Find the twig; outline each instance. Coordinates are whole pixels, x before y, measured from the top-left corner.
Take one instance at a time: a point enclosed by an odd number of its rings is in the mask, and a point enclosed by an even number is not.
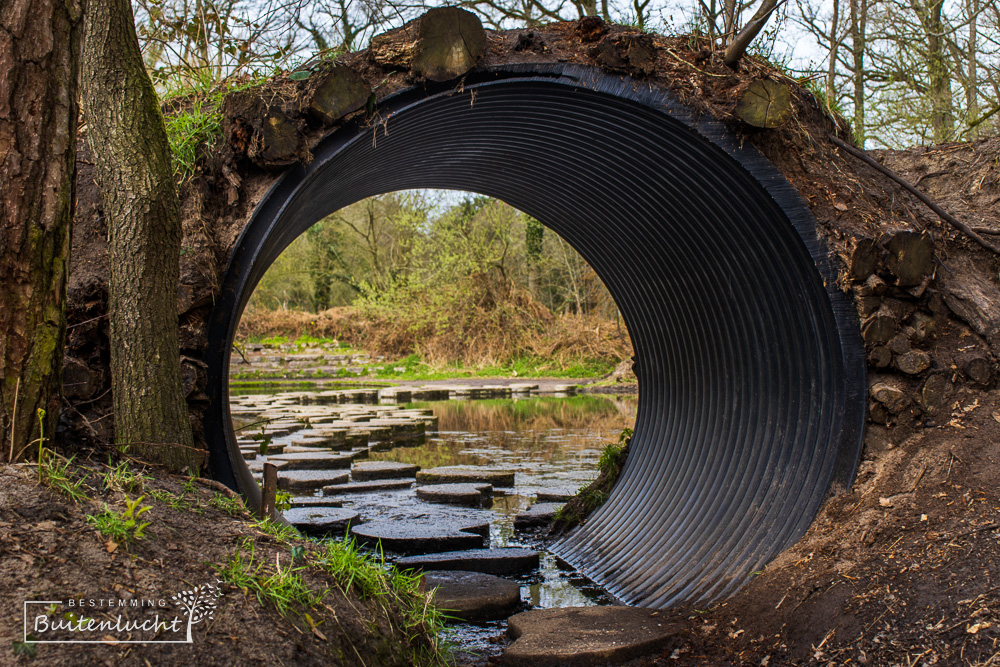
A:
[[[920,200],[943,220],[949,223],[985,248],[1000,255],[1000,247],[984,239],[970,227],[942,209],[928,197],[904,179],[860,150],[848,144],[835,136],[829,135],[830,140],[836,145],[882,173],[903,187]]]

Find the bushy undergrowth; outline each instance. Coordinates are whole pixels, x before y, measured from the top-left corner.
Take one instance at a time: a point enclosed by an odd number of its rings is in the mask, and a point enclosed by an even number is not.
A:
[[[631,345],[624,327],[613,321],[577,315],[554,315],[525,291],[510,285],[498,293],[495,282],[479,281],[473,276],[433,291],[408,291],[360,301],[357,305],[332,309],[316,314],[287,310],[249,310],[244,315],[238,332],[241,338],[259,340],[278,336],[293,340],[301,336],[333,338],[357,348],[392,359],[404,359],[412,355],[431,365],[458,364],[470,368],[494,367],[499,371],[510,365],[509,371],[516,371],[519,363],[557,362],[562,366],[580,363],[613,364],[632,354]]]

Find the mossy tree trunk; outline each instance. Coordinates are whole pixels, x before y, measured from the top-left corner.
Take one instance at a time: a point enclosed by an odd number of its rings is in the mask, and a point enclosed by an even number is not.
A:
[[[77,69],[79,58],[81,8],[76,2],[64,0],[8,0],[0,5],[0,224],[0,453],[0,459],[18,458],[33,449],[27,445],[39,437],[38,409],[45,410],[44,426],[47,438],[54,432],[60,410],[60,393],[65,329],[65,307],[77,119]]]
[[[168,140],[155,92],[144,67],[134,27],[132,8],[128,0],[90,0],[87,8],[83,63],[83,107],[88,126],[88,138],[99,174],[99,184],[109,224],[111,370],[116,439],[147,460],[163,463],[173,470],[184,470],[198,461],[192,446],[192,433],[181,382],[176,300],[182,232]]]

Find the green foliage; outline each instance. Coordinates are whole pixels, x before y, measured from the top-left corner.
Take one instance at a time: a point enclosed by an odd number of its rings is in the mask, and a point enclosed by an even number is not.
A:
[[[198,148],[204,144],[210,148],[222,135],[222,115],[218,108],[219,99],[205,99],[200,96],[193,96],[189,107],[165,117],[165,125],[173,159],[174,175],[178,184],[182,184],[194,174],[198,157]]]
[[[300,537],[298,531],[290,525],[275,521],[269,518],[265,518],[254,522],[253,525],[262,532],[280,542],[286,543],[291,541]]]
[[[132,471],[127,461],[122,461],[113,466],[109,458],[108,468],[108,472],[102,475],[104,489],[110,491],[117,491],[127,495],[133,493],[142,491],[146,481],[151,481],[153,477]]]
[[[26,641],[13,641],[12,644],[13,653],[15,657],[25,657],[31,659],[35,658],[37,650],[37,637],[33,634],[29,634],[25,636]]]
[[[148,495],[159,502],[164,504],[177,511],[187,511],[194,510],[200,512],[200,508],[197,508],[197,501],[191,498],[188,498],[186,493],[179,496],[168,491],[157,489],[151,489]]]
[[[232,516],[237,517],[243,516],[246,511],[245,507],[241,499],[232,497],[216,492],[212,498],[208,502],[209,506],[216,508]]]
[[[139,506],[146,496],[140,496],[133,501],[126,496],[125,501],[126,509],[119,513],[112,510],[105,504],[104,509],[101,513],[94,515],[86,515],[86,522],[93,526],[103,535],[120,544],[122,544],[146,538],[145,529],[151,522],[140,522],[139,518],[146,512],[150,510],[152,506]]]
[[[601,456],[598,463],[598,468],[601,473],[610,476],[614,475],[616,477],[619,470],[624,463],[627,452],[627,447],[633,434],[633,430],[628,427],[622,430],[617,443],[609,443],[603,448]]]
[[[86,494],[84,490],[84,483],[87,479],[87,475],[77,478],[72,456],[67,458],[44,447],[39,453],[40,458],[38,464],[39,478],[40,482],[54,491],[64,496],[74,503],[78,503],[86,499]]]
[[[260,603],[272,604],[283,617],[292,611],[300,613],[302,608],[312,608],[321,604],[327,591],[313,591],[301,576],[306,566],[293,567],[290,565],[283,568],[276,562],[274,571],[270,571],[265,563],[256,558],[254,542],[249,538],[245,538],[225,565],[216,567],[222,580],[237,587],[246,595],[254,595]]]
[[[291,494],[285,491],[279,491],[276,492],[275,503],[275,509],[280,512],[283,512],[292,508],[292,498]]]

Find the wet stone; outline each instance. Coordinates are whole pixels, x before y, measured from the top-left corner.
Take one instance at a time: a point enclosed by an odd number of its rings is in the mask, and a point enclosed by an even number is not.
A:
[[[668,650],[675,641],[676,626],[662,620],[662,613],[655,610],[620,606],[595,606],[591,607],[569,607],[527,611],[513,616],[508,620],[508,635],[515,640],[504,652],[500,664],[511,667],[588,667],[622,663]]]
[[[403,489],[409,489],[413,483],[413,479],[382,479],[357,482],[351,482],[339,483],[323,487],[323,491],[324,495],[338,495],[379,491]]]
[[[440,467],[419,471],[416,476],[417,482],[423,484],[481,483],[487,483],[497,487],[509,487],[514,486],[515,471],[492,470],[477,468]]]
[[[343,499],[324,496],[295,496],[290,499],[292,508],[315,507],[341,507],[343,503]]]
[[[539,527],[551,523],[562,504],[558,503],[536,503],[524,512],[515,515],[514,524],[515,529],[523,529]]]
[[[448,552],[400,558],[395,563],[401,569],[430,570],[459,570],[502,575],[517,575],[529,573],[539,567],[539,552],[522,548],[495,548]]]
[[[489,484],[459,483],[461,484],[446,484],[422,486],[416,489],[416,494],[419,499],[427,502],[451,504],[475,507],[481,507],[491,503],[493,487]]]
[[[266,461],[262,460],[256,461],[257,460],[249,462],[248,466],[253,473],[262,473],[265,462],[270,462],[274,464],[278,470],[284,469],[287,465],[287,463],[282,461]]]
[[[269,456],[269,460],[287,462],[286,470],[326,470],[350,467],[352,459],[351,455],[334,454],[330,452],[296,452]]]
[[[421,582],[421,590],[434,590],[432,602],[448,615],[466,621],[487,621],[505,618],[518,609],[521,603],[520,587],[517,583],[492,575],[478,572],[458,571],[426,571]]]
[[[342,484],[349,479],[347,472],[323,470],[294,470],[280,472],[278,478],[278,489],[290,491],[312,491],[328,485]]]
[[[352,478],[356,481],[363,481],[393,478],[414,477],[419,469],[417,465],[387,461],[369,461],[355,464],[352,470]]]
[[[308,535],[324,536],[333,534],[340,535],[346,534],[348,527],[359,522],[359,514],[354,511],[329,507],[302,507],[285,510],[284,515],[285,519],[299,530]]]
[[[351,534],[357,538],[360,543],[374,547],[381,543],[383,550],[406,555],[423,554],[450,551],[482,548],[489,530],[489,523],[466,525],[457,522],[451,524],[440,521],[430,523],[398,520],[374,522],[352,527]]]
[[[536,495],[536,501],[539,503],[563,503],[569,501],[572,497],[576,495],[576,491],[566,488],[561,489],[553,489],[545,491],[539,491]]]

